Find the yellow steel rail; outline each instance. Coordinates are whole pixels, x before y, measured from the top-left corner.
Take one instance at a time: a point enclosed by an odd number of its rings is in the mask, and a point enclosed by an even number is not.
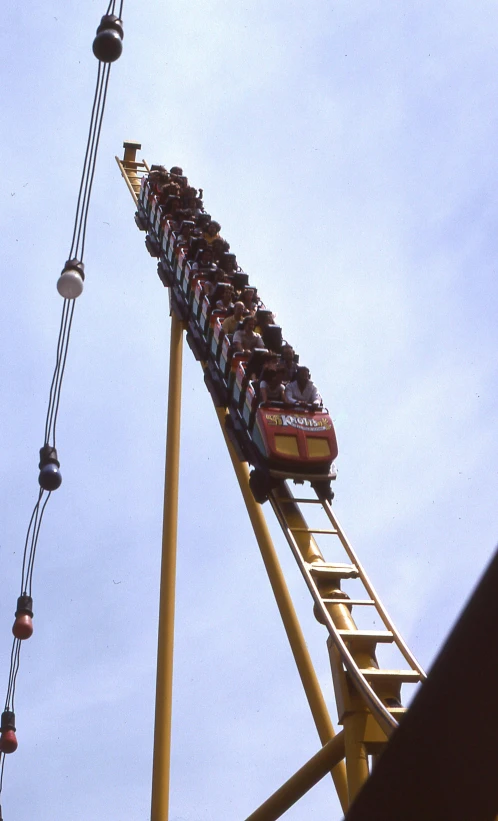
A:
[[[360,578],[367,593],[375,603],[376,610],[384,624],[393,634],[399,650],[412,669],[416,670],[420,673],[421,680],[425,680],[426,674],[404,641],[387,612],[364,569],[361,564],[357,555],[339,523],[330,503],[326,500],[321,502],[323,509],[336,531],[338,537],[351,562],[356,566]]]
[[[332,522],[334,530],[314,529],[309,528],[287,484],[282,481],[276,491],[271,494],[270,499],[271,504],[314,601],[318,620],[326,626],[346,668],[352,677],[355,687],[362,695],[368,707],[388,737],[397,726],[397,722],[389,710],[378,696],[357,663],[333,617],[335,610],[349,608],[348,598],[339,599],[335,602],[324,600],[314,576],[326,575],[335,580],[346,574],[352,577],[360,577],[377,612],[389,629],[392,638],[410,663],[414,681],[423,679],[426,675],[411,654],[389,618],[343,532],[328,502],[319,500],[320,505]],[[338,536],[353,563],[351,571],[347,566],[327,565],[313,537],[315,533]],[[353,641],[356,628],[353,621],[348,618],[348,627],[341,632],[348,634],[348,640]],[[356,635],[360,638],[375,640],[375,634],[372,630],[371,637]],[[311,545],[314,550],[310,556]],[[307,501],[301,499],[301,505]],[[368,667],[376,667],[374,663]]]
[[[141,149],[141,144],[137,142],[125,141],[123,144],[125,151],[122,161],[117,155],[115,158],[128,189],[136,205],[137,204],[139,191],[140,191],[141,179],[144,174],[149,172],[149,166],[144,160],[140,161],[136,161],[136,152]]]

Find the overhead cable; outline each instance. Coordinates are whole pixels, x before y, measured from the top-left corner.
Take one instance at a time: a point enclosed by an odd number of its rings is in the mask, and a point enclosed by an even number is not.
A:
[[[92,49],[98,61],[97,77],[78,196],[72,237],[68,259],[57,281],[57,288],[64,300],[63,304],[56,351],[56,359],[50,387],[44,434],[44,443],[40,451],[38,496],[28,525],[23,554],[20,595],[17,600],[16,619],[12,628],[14,636],[11,652],[9,673],[5,705],[0,724],[0,795],[2,791],[5,761],[5,755],[15,751],[17,744],[15,721],[15,691],[20,662],[21,642],[32,635],[32,592],[34,565],[43,516],[52,492],[60,486],[62,479],[56,447],[56,429],[75,306],[75,299],[82,293],[85,276],[83,262],[89,209],[108,88],[111,64],[121,56],[124,32],[122,22],[123,0],[119,3],[119,14],[115,15],[117,0],[111,0],[97,30]],[[3,815],[0,807],[0,821]]]

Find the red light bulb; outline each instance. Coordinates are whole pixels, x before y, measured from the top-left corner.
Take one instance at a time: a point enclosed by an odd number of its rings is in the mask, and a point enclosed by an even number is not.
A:
[[[16,728],[15,723],[15,715],[13,711],[6,710],[1,714],[0,731],[0,752],[6,754],[14,753],[18,746],[17,739],[15,733]]]
[[[22,613],[17,616],[13,625],[12,630],[13,635],[18,639],[23,640],[30,638],[33,633],[33,622],[31,617],[26,613]]]
[[[32,619],[33,615],[33,602],[31,597],[24,593],[17,599],[17,607],[15,615],[15,621],[12,630],[13,634],[17,639],[22,640],[29,639],[33,632],[33,623]]]
[[[16,736],[15,731],[11,729],[2,732],[0,739],[0,752],[7,754],[15,752],[18,746],[18,742]]]

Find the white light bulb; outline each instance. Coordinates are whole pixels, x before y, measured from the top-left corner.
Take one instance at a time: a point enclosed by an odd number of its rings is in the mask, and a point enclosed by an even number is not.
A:
[[[73,269],[72,270],[66,271],[60,276],[57,282],[57,289],[61,296],[67,299],[75,299],[83,292],[83,281],[78,272]]]
[[[68,299],[75,299],[83,292],[84,270],[83,263],[75,259],[67,262],[57,282],[57,289],[63,298]]]

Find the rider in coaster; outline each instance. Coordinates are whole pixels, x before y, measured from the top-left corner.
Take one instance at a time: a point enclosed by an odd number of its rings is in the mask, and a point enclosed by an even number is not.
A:
[[[284,383],[293,382],[296,378],[297,370],[298,366],[295,361],[295,353],[293,347],[288,344],[282,346],[280,357],[279,364],[283,369],[283,379]]]
[[[247,313],[248,311],[250,315],[255,317],[258,306],[257,298],[255,297],[256,289],[250,286],[245,287],[240,296],[241,301],[243,302]]]
[[[205,272],[206,279],[205,279],[203,288],[205,293],[209,296],[211,301],[213,299],[216,290],[220,288],[220,286],[225,284],[225,273],[216,265]],[[216,295],[215,302],[218,297]]]
[[[253,316],[247,315],[242,322],[242,329],[235,332],[233,338],[233,344],[235,351],[241,352],[246,351],[250,352],[255,348],[264,348],[264,343],[262,337],[254,331],[255,325],[255,320]]]
[[[195,235],[195,222],[188,220],[184,220],[180,226],[180,231],[177,236],[175,244],[175,247],[181,246],[188,247],[190,243],[191,238]]]
[[[285,402],[292,405],[301,404],[312,405],[314,409],[320,408],[323,403],[322,399],[316,387],[310,378],[310,373],[308,367],[302,366],[297,369],[296,377],[294,381],[288,383],[285,389]]]
[[[220,263],[219,262],[224,252],[228,251],[230,247],[228,242],[226,242],[222,237],[217,237],[211,242],[209,244],[213,252],[213,256],[216,263]],[[204,230],[203,236],[205,242],[206,232]]]
[[[222,326],[223,331],[227,334],[233,334],[237,329],[244,316],[245,307],[243,302],[237,301],[234,305],[233,314],[229,316],[223,321]]]
[[[149,176],[149,181],[153,187],[154,191],[156,194],[160,193],[162,187],[168,183],[170,176],[164,166],[152,166]]]
[[[234,308],[234,304],[232,300],[234,294],[232,285],[229,283],[225,283],[219,299],[217,299],[215,303],[215,307],[220,310],[224,310],[230,313]],[[213,298],[215,296],[213,293]]]
[[[274,317],[273,313],[269,310],[265,309],[258,309],[255,314],[256,322],[256,332],[260,334],[264,339],[264,333],[268,325],[272,324],[274,321]]]
[[[216,239],[221,239],[219,232],[221,228],[220,224],[213,220],[208,224],[203,234],[204,239],[206,240],[208,244],[212,244]]]
[[[200,247],[195,256],[195,261],[191,263],[191,270],[197,272],[216,270],[217,266],[213,261],[213,256],[210,248],[204,248]],[[194,244],[191,239],[189,250],[190,252]]]
[[[262,373],[261,380],[259,384],[261,401],[263,403],[270,403],[273,401],[284,402],[284,386],[282,382],[282,369],[277,367],[276,368],[266,367]]]

